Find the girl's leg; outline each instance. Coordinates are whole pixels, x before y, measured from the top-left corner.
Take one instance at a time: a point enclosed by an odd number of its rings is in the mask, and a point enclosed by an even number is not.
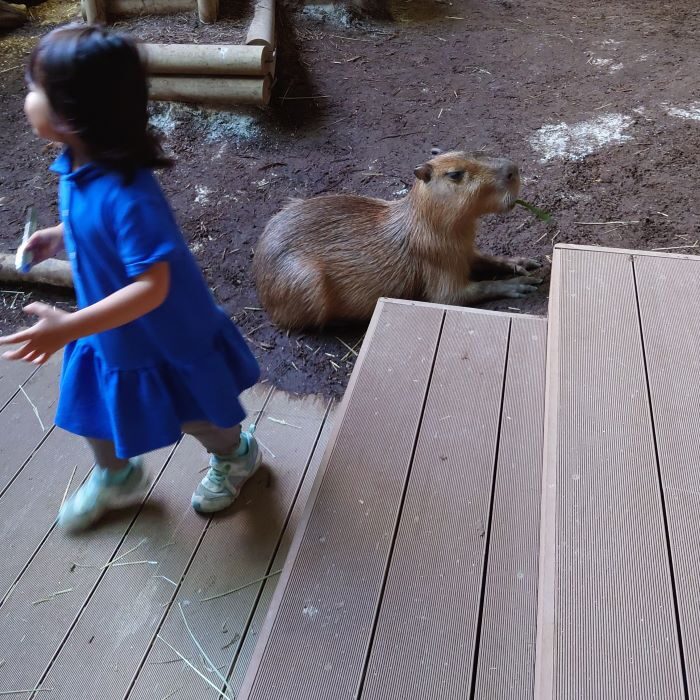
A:
[[[67,529],[75,531],[87,528],[101,518],[106,512],[129,506],[142,500],[148,490],[149,482],[140,459],[127,460],[117,457],[112,441],[87,439],[94,454],[96,464],[86,481],[64,504],[58,516],[58,523]]]
[[[241,444],[241,426],[240,424],[230,428],[221,428],[205,421],[193,421],[182,426],[182,432],[194,437],[205,449],[208,453],[222,457],[232,457]]]
[[[128,459],[123,459],[116,456],[114,444],[110,441],[100,439],[86,438],[93,452],[96,464],[110,472],[118,472],[124,470],[130,464]]]
[[[182,431],[196,438],[211,455],[209,471],[198,486],[192,497],[192,506],[199,513],[213,513],[224,509],[231,505],[240,493],[241,488],[261,464],[261,455],[257,442],[251,433],[241,432],[241,425],[222,429],[203,420],[183,425]]]

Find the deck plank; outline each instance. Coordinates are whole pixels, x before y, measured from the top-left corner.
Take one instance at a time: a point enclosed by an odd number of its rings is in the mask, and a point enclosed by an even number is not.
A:
[[[534,678],[541,492],[547,324],[544,319],[514,319],[512,323],[497,468],[484,603],[474,700],[533,700]]]
[[[555,262],[561,279],[552,288],[559,298],[549,325],[558,336],[548,363],[548,400],[555,400],[547,443],[555,439],[554,449],[546,450],[545,474],[555,473],[555,481],[547,481],[547,492],[556,496],[556,510],[547,509],[541,532],[555,528],[556,539],[544,541],[542,562],[554,562],[556,567],[542,566],[541,590],[552,586],[545,578],[553,572],[556,597],[553,617],[548,613],[553,601],[541,596],[539,612],[541,644],[538,650],[537,698],[614,698],[621,700],[644,698],[681,699],[684,695],[670,573],[631,261],[630,256],[567,249],[557,251]]]
[[[490,511],[510,324],[506,317],[450,311],[446,316],[397,535],[366,674],[361,700],[404,700],[409,697],[429,697],[436,700],[453,700],[472,687],[473,661],[477,636]]]
[[[43,367],[22,385],[26,395],[18,391],[0,413],[0,436],[4,436],[0,443],[0,493],[2,493],[16,476],[28,459],[52,428],[58,394],[59,371],[61,360],[55,354]],[[35,406],[39,417],[34,412]]]
[[[177,601],[183,603],[192,633],[205,650],[211,662],[224,676],[238,654],[263,583],[248,586],[234,594],[203,602],[207,598],[254,582],[268,574],[290,512],[293,508],[327,412],[328,401],[314,396],[298,398],[276,391],[258,422],[257,435],[265,448],[265,465],[246,490],[243,505],[213,519],[177,594]],[[151,648],[129,695],[129,700],[161,698],[176,690],[182,698],[219,698],[218,694],[187,666],[161,663],[174,657],[173,652],[158,640]],[[172,607],[159,631],[165,640],[194,661],[199,670],[220,688],[224,685],[201,662],[177,607]],[[119,697],[110,691],[102,697]]]
[[[688,698],[700,699],[700,578],[700,520],[700,441],[698,434],[700,423],[700,404],[698,400],[698,378],[700,374],[700,319],[698,315],[698,260],[635,256],[634,260],[640,309],[640,315],[649,379],[649,387],[657,439],[660,472],[664,490],[668,527],[688,685]]]
[[[133,507],[114,518],[108,519],[99,527],[76,537],[67,536],[61,529],[54,529],[38,551],[0,608],[0,655],[6,662],[0,669],[0,683],[3,688],[27,688],[36,686],[101,577],[103,564],[111,560],[124,537],[139,508]],[[155,477],[163,469],[172,449],[168,449],[153,454],[149,460]],[[100,659],[97,664],[83,666],[83,674],[87,676],[100,676],[95,670],[104,668],[104,659]],[[61,589],[70,591],[42,604],[32,604]],[[70,686],[52,694],[56,698],[73,698]],[[108,619],[110,613],[109,609],[103,612]],[[75,562],[91,567],[74,566]],[[79,674],[75,680],[79,683],[82,678]]]
[[[4,597],[31,559],[54,525],[61,502],[70,482],[70,493],[74,492],[88,473],[93,463],[92,454],[86,442],[57,428],[50,435],[33,456],[20,475],[0,497],[0,562],[0,601]],[[75,466],[75,475],[71,478]]]
[[[11,399],[19,390],[19,386],[23,385],[39,368],[35,365],[23,362],[11,361],[5,360],[0,358],[0,412]]]
[[[202,449],[192,438],[185,438],[178,446],[149,499],[118,549],[115,558],[125,555],[121,561],[106,570],[57,656],[52,662],[44,686],[53,688],[57,697],[70,697],[76,700],[92,700],[98,697],[122,697],[155,631],[168,603],[172,600],[175,590],[167,580],[154,577],[163,576],[173,581],[179,580],[207,524],[190,508],[192,465],[202,462]],[[122,562],[157,562],[121,566]],[[125,554],[136,547],[132,554]]]
[[[196,466],[208,464],[200,443],[186,435],[176,448],[172,457],[115,555],[124,559],[107,569],[70,632],[68,638],[52,663],[44,684],[55,689],[58,697],[64,696],[76,700],[122,698],[128,689],[177,591],[171,582],[181,581],[210,521],[200,516],[191,508],[190,499],[200,475]],[[247,394],[246,409],[254,411],[261,409],[269,390],[258,388]],[[122,563],[135,561],[148,563],[130,565]]]
[[[288,556],[293,538],[298,528],[309,498],[318,469],[329,441],[338,409],[334,405],[330,409],[325,421],[305,477],[278,550],[271,567],[271,571],[281,570]],[[274,592],[281,576],[277,574],[266,581],[253,615],[248,633],[243,641],[230,676],[228,691],[231,697],[237,697],[243,682],[244,677],[250,663],[257,640],[257,635],[262,626],[267,615]]]
[[[279,696],[309,700],[353,697],[359,686],[407,474],[412,455],[444,315],[443,310],[394,305],[380,301],[356,366],[334,434],[320,469],[302,525],[296,538],[238,699],[268,700]]]

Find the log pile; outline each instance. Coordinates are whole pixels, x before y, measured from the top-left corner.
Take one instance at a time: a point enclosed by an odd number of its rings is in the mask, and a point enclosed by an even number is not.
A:
[[[265,104],[269,103],[271,82],[274,71],[274,57],[272,47],[264,45],[179,45],[145,44],[144,49],[150,77],[150,93],[151,99],[228,104]]]
[[[255,12],[247,33],[245,45],[205,44],[144,44],[143,49],[150,78],[150,99],[215,104],[268,104],[275,70],[275,0],[255,0]],[[108,19],[147,14],[165,14],[197,9],[201,23],[217,22],[219,10],[219,0],[82,0],[83,15],[88,22],[104,22]]]

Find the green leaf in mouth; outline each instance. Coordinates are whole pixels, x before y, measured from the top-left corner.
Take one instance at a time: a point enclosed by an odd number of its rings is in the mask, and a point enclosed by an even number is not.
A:
[[[514,203],[522,206],[532,213],[537,219],[542,221],[547,222],[552,220],[552,215],[546,211],[535,206],[521,199],[516,199]]]

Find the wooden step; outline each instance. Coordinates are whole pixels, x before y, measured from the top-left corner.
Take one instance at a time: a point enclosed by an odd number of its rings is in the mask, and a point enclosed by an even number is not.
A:
[[[242,700],[357,698],[380,699],[477,697],[485,700],[533,697],[534,665],[546,323],[541,319],[386,300],[377,307],[308,503],[238,697]]]
[[[700,694],[700,579],[698,572],[700,529],[700,403],[697,380],[700,375],[700,319],[698,315],[700,258],[559,245],[554,254],[549,323],[546,423],[536,685],[536,700],[584,699],[697,698]]]

